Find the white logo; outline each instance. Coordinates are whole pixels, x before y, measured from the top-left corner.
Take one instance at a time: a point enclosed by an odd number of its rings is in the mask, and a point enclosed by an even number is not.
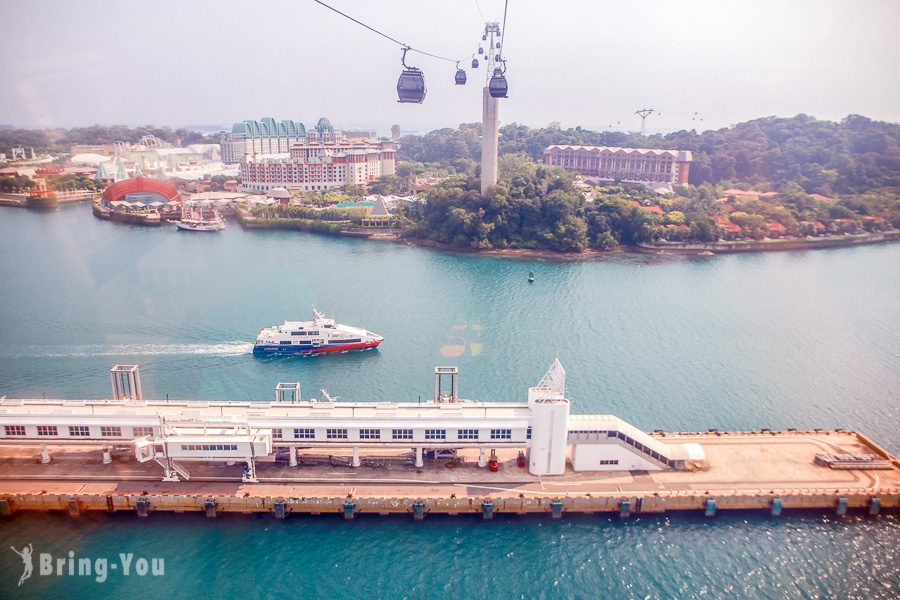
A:
[[[49,553],[38,554],[39,576],[69,576],[92,577],[98,584],[106,581],[111,571],[119,573],[123,576],[135,575],[142,577],[149,575],[156,577],[165,575],[165,560],[161,558],[153,558],[135,557],[133,553],[118,553],[118,561],[102,557],[95,558],[77,557],[73,551],[69,551],[66,556],[56,557]],[[30,543],[21,550],[11,546],[12,550],[22,558],[24,569],[18,583],[18,587],[33,575],[34,568],[33,561],[34,549]]]
[[[33,570],[32,556],[33,550],[32,544],[30,543],[20,551],[11,546],[10,547],[13,551],[21,557],[23,562],[23,573],[18,582],[18,586],[21,586],[25,580],[31,577]]]

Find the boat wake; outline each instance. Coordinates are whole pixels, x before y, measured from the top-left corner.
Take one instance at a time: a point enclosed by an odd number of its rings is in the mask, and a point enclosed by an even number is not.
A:
[[[238,341],[212,344],[128,344],[106,345],[52,346],[34,346],[7,347],[5,352],[0,355],[9,358],[52,358],[114,356],[153,356],[176,355],[199,355],[232,356],[252,353],[253,343]]]

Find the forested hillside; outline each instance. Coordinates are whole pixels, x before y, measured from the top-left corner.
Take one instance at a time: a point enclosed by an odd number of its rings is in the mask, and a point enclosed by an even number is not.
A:
[[[780,190],[792,183],[798,184],[805,192],[823,194],[827,196],[863,193],[877,188],[900,187],[900,125],[873,120],[853,114],[839,122],[823,121],[803,114],[790,118],[767,117],[738,124],[732,127],[702,132],[686,131],[644,137],[633,133],[591,131],[580,127],[563,129],[556,124],[543,128],[532,128],[514,123],[501,128],[500,154],[524,153],[540,162],[544,148],[552,144],[568,144],[656,148],[689,150],[694,153],[689,182],[695,185],[723,183]],[[463,172],[468,164],[480,161],[480,124],[468,124],[455,129],[441,129],[422,136],[403,136],[399,153],[401,159],[452,166]]]
[[[36,152],[65,153],[69,152],[72,145],[81,144],[111,144],[117,141],[136,143],[145,135],[153,135],[172,144],[184,146],[196,143],[219,143],[219,136],[207,136],[201,133],[185,129],[173,130],[167,127],[156,127],[149,125],[141,127],[109,126],[93,125],[95,126],[67,129],[22,129],[0,130],[0,152],[9,152],[9,148],[22,146],[29,150],[33,147]]]

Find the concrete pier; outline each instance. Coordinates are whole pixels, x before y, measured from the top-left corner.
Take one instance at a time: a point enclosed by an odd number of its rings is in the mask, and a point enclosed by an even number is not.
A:
[[[74,515],[89,511],[129,511],[150,519],[155,511],[203,513],[210,517],[223,513],[268,513],[283,519],[292,513],[341,515],[349,520],[359,515],[399,514],[422,520],[428,514],[480,514],[486,520],[503,513],[543,515],[551,519],[579,513],[607,513],[625,518],[635,515],[687,511],[712,518],[730,510],[754,509],[776,515],[795,509],[825,510],[840,515],[854,512],[873,515],[900,508],[900,462],[866,437],[854,432],[787,432],[700,433],[656,434],[662,437],[702,443],[709,461],[703,469],[691,471],[659,471],[567,472],[563,475],[535,477],[516,465],[517,451],[498,451],[500,469],[496,474],[478,466],[481,456],[477,448],[461,452],[462,461],[426,460],[421,468],[405,462],[389,462],[376,468],[336,469],[331,464],[291,466],[285,463],[261,462],[256,465],[257,483],[243,483],[239,466],[194,464],[188,481],[160,482],[162,467],[117,456],[105,466],[97,447],[50,447],[54,460],[48,464],[39,463],[40,446],[0,447],[0,515],[30,510],[66,511]],[[821,452],[876,453],[890,461],[890,469],[834,469],[816,464],[814,455]]]

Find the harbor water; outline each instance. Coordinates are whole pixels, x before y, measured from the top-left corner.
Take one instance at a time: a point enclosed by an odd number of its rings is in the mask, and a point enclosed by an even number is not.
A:
[[[319,396],[321,387],[347,401],[429,400],[434,365],[459,365],[462,397],[495,401],[521,401],[556,356],[566,366],[573,413],[613,413],[647,430],[851,428],[867,434],[896,455],[900,443],[900,243],[817,251],[686,258],[617,253],[590,260],[563,261],[441,252],[407,245],[288,232],[241,231],[236,225],[221,233],[177,232],[174,227],[144,228],[96,220],[83,204],[47,214],[4,208],[0,220],[0,396],[98,398],[110,395],[108,370],[114,363],[139,363],[147,398],[271,399],[279,381],[301,381],[304,397]],[[146,522],[131,515],[85,515],[76,520],[56,515],[0,517],[0,597],[172,595],[425,598],[430,597],[772,597],[895,598],[900,592],[900,525],[896,516],[838,518],[819,513],[735,514],[710,518],[675,514],[623,522],[603,516],[566,518],[561,522],[499,515],[492,523],[463,517],[429,517],[424,523],[365,516],[348,524],[335,517],[292,517],[285,521],[249,516],[152,515]],[[366,328],[386,337],[377,351],[315,357],[253,357],[251,343],[262,326],[312,317],[311,305],[340,322]],[[23,561],[6,547],[28,545],[56,556],[118,557],[119,552],[166,559],[165,575],[137,577],[113,573],[101,584],[90,577],[38,575],[17,587]]]

